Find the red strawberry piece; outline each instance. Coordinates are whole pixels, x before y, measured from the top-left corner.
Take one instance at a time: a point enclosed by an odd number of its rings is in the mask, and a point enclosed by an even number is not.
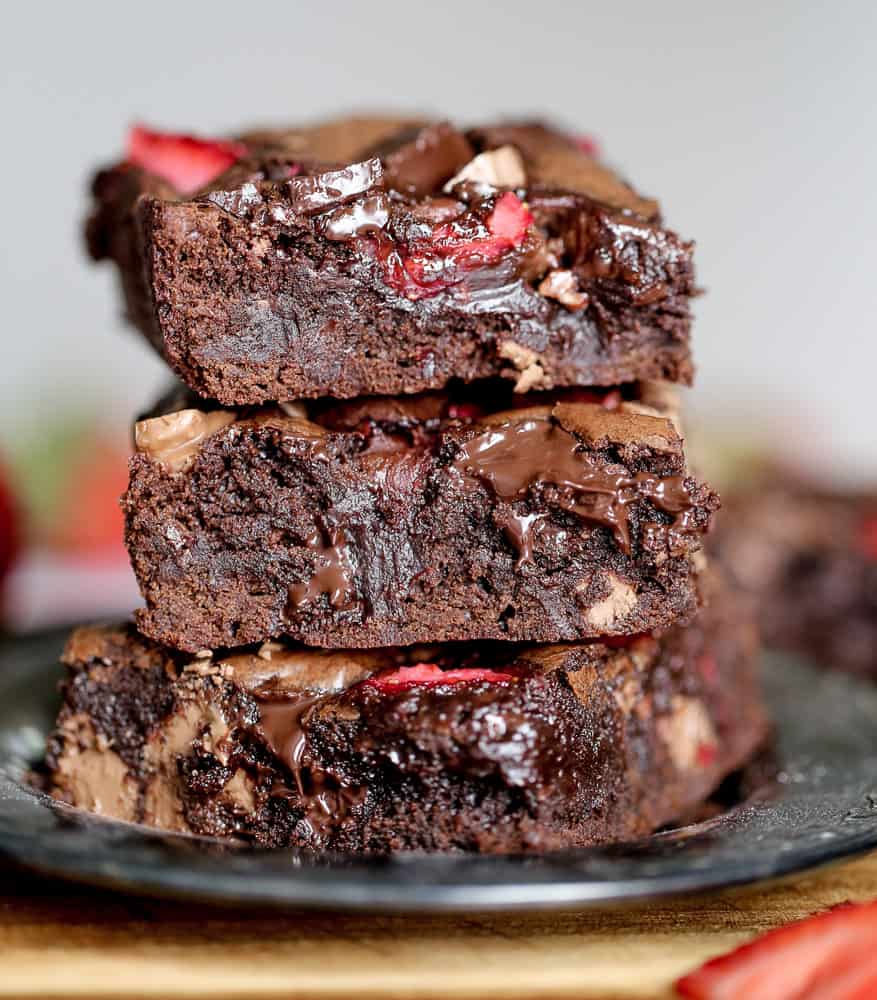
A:
[[[0,478],[0,583],[10,568],[18,552],[20,541],[18,511],[11,492],[6,484],[5,476]]]
[[[517,247],[522,243],[530,226],[533,222],[533,216],[521,200],[513,192],[506,192],[499,198],[487,220],[487,227],[493,236],[508,243],[508,247]]]
[[[370,677],[362,683],[385,692],[394,692],[413,687],[433,687],[443,685],[486,683],[505,683],[516,679],[512,674],[479,668],[467,668],[444,670],[434,663],[419,663],[408,667],[403,667]]]
[[[807,993],[808,1000],[873,1000],[877,994],[877,955],[870,958],[847,969],[834,972]]]
[[[433,227],[429,235],[407,253],[388,241],[377,241],[376,253],[384,268],[387,283],[399,293],[412,300],[435,295],[461,280],[460,275],[453,272],[472,270],[493,262],[523,242],[534,218],[522,201],[512,192],[506,192],[497,201],[484,221],[472,214]]]
[[[216,140],[207,140],[188,135],[156,132],[140,126],[133,126],[129,132],[127,158],[129,162],[167,181],[181,194],[188,195],[207,185],[247,153],[245,147],[238,143]]]
[[[699,743],[696,752],[696,759],[699,766],[705,768],[715,763],[718,755],[718,748],[714,743]]]
[[[679,995],[697,1000],[863,1000],[877,996],[877,956],[874,951],[877,938],[877,901],[866,904],[843,904],[825,912],[769,932],[726,955],[712,960],[675,983]]]
[[[590,157],[595,158],[599,157],[599,145],[594,137],[586,135],[578,135],[571,138],[573,142],[580,152]]]
[[[860,531],[860,548],[869,559],[877,560],[877,513],[866,518],[862,524]]]
[[[470,422],[477,420],[483,415],[483,408],[477,404],[472,402],[460,402],[449,404],[447,408],[447,418],[452,419]]]

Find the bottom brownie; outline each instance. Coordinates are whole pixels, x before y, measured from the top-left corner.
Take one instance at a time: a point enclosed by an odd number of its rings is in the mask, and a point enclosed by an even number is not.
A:
[[[55,797],[101,814],[183,832],[241,839],[265,846],[382,852],[411,849],[497,851],[541,850],[635,838],[689,812],[762,743],[768,727],[758,692],[756,638],[720,593],[691,626],[629,640],[534,647],[492,644],[331,653],[266,643],[258,650],[188,659],[142,638],[131,626],[80,628],[70,639],[63,660],[69,671],[62,709],[49,743],[50,785]]]

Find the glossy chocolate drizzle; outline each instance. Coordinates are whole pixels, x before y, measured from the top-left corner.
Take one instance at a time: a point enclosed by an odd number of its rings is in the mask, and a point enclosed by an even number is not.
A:
[[[288,591],[289,603],[293,608],[298,609],[314,603],[324,594],[328,595],[329,602],[332,608],[343,609],[350,607],[354,597],[353,574],[349,559],[343,528],[335,527],[328,532],[329,541],[326,545],[324,533],[316,528],[306,541],[307,547],[315,552],[315,567],[311,577],[306,582],[293,584]]]
[[[516,564],[516,569],[533,562],[535,542],[548,515],[544,513],[532,514],[519,514],[511,511],[500,517],[499,522],[506,536],[520,556]]]
[[[260,716],[260,724],[266,740],[272,750],[283,762],[291,772],[300,797],[304,798],[305,792],[302,777],[304,755],[307,747],[307,739],[302,722],[306,713],[326,697],[322,694],[308,694],[296,691],[291,698],[259,698]]]
[[[645,472],[613,472],[594,463],[590,456],[579,451],[579,442],[573,435],[546,418],[504,423],[467,442],[460,451],[452,467],[463,480],[476,480],[488,484],[499,498],[508,501],[522,499],[533,485],[543,483],[559,487],[558,506],[590,522],[610,529],[619,547],[627,554],[631,554],[630,504],[646,499],[664,513],[674,517],[673,529],[680,532],[691,531],[690,521],[693,505],[684,477],[676,475],[661,476]],[[504,527],[509,538],[517,547],[523,561],[532,560],[533,533],[540,521],[516,514]]]
[[[269,747],[292,774],[304,820],[316,834],[325,835],[342,823],[355,805],[362,802],[366,795],[366,789],[347,785],[313,767],[308,758],[308,740],[305,721],[311,710],[330,697],[331,693],[311,693],[300,691],[285,697],[266,695],[257,696],[260,712],[260,729]],[[290,797],[285,787],[272,790],[273,797]]]

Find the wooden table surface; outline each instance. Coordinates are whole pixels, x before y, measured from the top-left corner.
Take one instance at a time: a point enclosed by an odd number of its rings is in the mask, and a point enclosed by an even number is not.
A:
[[[677,975],[761,931],[847,899],[877,898],[877,853],[865,858],[758,889],[736,890],[629,908],[557,914],[471,915],[464,917],[422,917],[237,911],[115,895],[67,885],[0,868],[0,997],[245,998],[469,998],[667,998]]]

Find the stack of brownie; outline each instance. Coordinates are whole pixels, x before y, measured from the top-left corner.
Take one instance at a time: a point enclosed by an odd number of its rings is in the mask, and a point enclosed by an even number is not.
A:
[[[133,623],[78,629],[67,644],[64,702],[47,754],[52,790],[62,800],[113,817],[269,846],[380,852],[404,849],[537,850],[634,838],[691,813],[760,746],[767,724],[757,687],[755,634],[700,550],[719,498],[687,469],[673,383],[689,383],[693,247],[663,225],[656,203],[639,195],[597,159],[587,143],[536,123],[458,129],[447,123],[368,118],[212,141],[133,129],[126,160],[97,175],[87,237],[92,256],[117,264],[128,316],[166,360],[181,382],[138,424],[126,497],[127,544],[145,603]]]

